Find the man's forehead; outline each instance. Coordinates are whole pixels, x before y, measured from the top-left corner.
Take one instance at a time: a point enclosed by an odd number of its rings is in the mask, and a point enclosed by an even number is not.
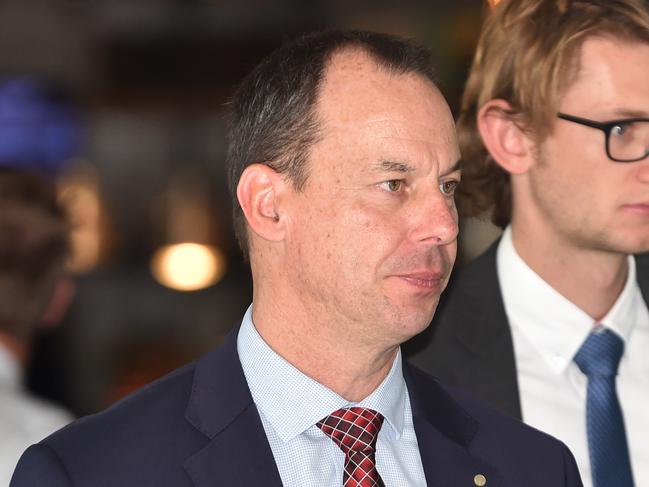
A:
[[[327,63],[322,81],[319,88],[316,106],[320,111],[335,108],[339,105],[348,103],[347,99],[352,92],[358,90],[360,86],[376,84],[377,80],[387,75],[368,54],[358,48],[355,49],[344,49],[333,54]]]
[[[327,65],[319,91],[316,106],[319,115],[338,118],[342,122],[356,119],[360,116],[368,120],[375,119],[379,120],[383,117],[392,118],[399,112],[404,113],[403,117],[408,118],[408,107],[403,105],[417,105],[422,104],[430,106],[447,105],[434,84],[424,76],[415,72],[395,72],[382,65],[369,54],[360,48],[346,48],[333,54]]]
[[[365,123],[364,131],[368,134],[367,141],[379,147],[383,145],[397,147],[401,146],[420,147],[426,147],[442,145],[447,145],[455,149],[457,146],[457,140],[454,125],[452,125],[450,119],[448,124],[444,123],[440,123],[433,125],[429,123],[420,123],[416,120],[372,120]],[[345,130],[345,127],[338,127],[339,130]]]
[[[370,78],[389,77],[406,79],[409,78],[417,78],[434,88],[434,83],[423,74],[418,72],[414,67],[412,69],[404,68],[391,69],[387,64],[380,61],[376,56],[360,46],[348,46],[335,51],[331,55],[327,61],[325,66],[322,86],[335,81],[352,79],[362,81]]]
[[[359,71],[379,69],[379,62],[365,48],[358,46],[347,46],[337,50],[332,53],[327,61],[325,68],[325,78],[331,74],[340,71]]]
[[[596,74],[601,75],[605,73],[615,74],[612,71],[622,71],[631,70],[636,67],[623,64],[623,51],[640,51],[649,49],[649,44],[641,41],[622,38],[618,39],[608,35],[592,35],[584,39],[570,60],[566,68],[568,72],[573,71],[573,81],[592,78]]]

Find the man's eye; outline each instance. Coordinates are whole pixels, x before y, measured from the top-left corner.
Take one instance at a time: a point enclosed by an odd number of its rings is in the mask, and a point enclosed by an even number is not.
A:
[[[454,195],[455,192],[459,184],[459,182],[455,180],[448,180],[450,181],[445,181],[440,184],[440,191],[445,195],[450,196]]]
[[[398,179],[392,179],[394,180],[389,180],[382,183],[385,189],[386,189],[390,192],[398,192],[402,189],[403,183],[403,181]]]

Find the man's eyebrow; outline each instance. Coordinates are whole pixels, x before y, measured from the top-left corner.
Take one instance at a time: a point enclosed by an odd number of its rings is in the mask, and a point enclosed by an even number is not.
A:
[[[462,169],[462,165],[463,165],[462,159],[458,159],[453,165],[442,173],[441,176],[445,176],[454,172],[463,170]]]
[[[387,172],[393,172],[406,173],[414,171],[414,168],[408,164],[405,163],[385,160],[374,165],[373,167],[376,171]]]
[[[647,112],[639,110],[629,109],[619,109],[614,111],[614,116],[618,117],[627,118],[648,118],[649,116]]]

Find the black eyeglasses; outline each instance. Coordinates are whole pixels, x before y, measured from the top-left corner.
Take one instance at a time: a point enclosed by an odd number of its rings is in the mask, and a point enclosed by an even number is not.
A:
[[[631,118],[600,122],[558,112],[557,117],[561,119],[589,127],[601,130],[605,133],[605,144],[607,156],[612,160],[618,162],[633,162],[641,160],[649,156],[649,118]]]

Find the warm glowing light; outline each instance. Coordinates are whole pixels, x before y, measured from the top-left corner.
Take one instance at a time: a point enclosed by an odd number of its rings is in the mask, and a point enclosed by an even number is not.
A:
[[[181,243],[162,247],[155,252],[151,262],[151,269],[154,277],[160,284],[173,289],[184,291],[192,291],[202,289],[214,284],[222,278],[225,272],[225,259],[219,250],[211,246],[194,243]]]
[[[488,0],[489,5],[493,8],[497,6],[500,2],[502,0]]]

